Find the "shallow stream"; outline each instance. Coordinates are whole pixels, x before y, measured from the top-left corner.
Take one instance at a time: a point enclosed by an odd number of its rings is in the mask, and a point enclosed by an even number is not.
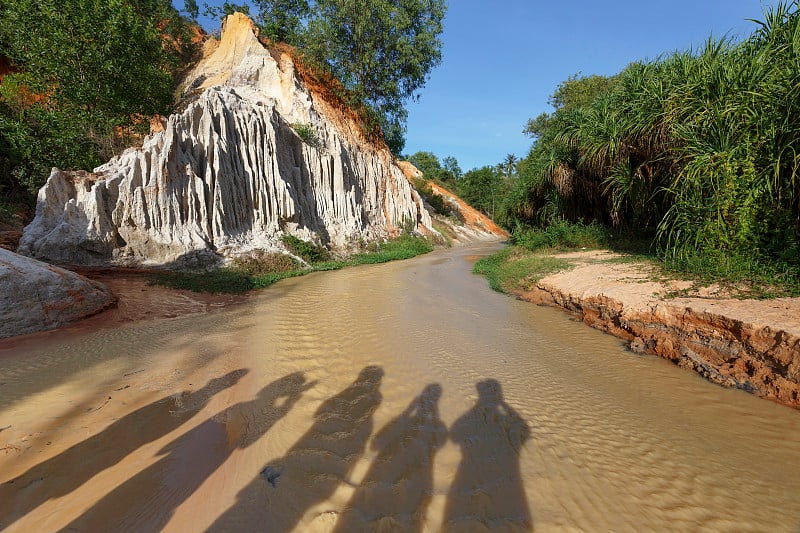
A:
[[[286,280],[236,306],[206,314],[128,324],[116,328],[42,335],[0,346],[0,527],[13,531],[529,531],[799,531],[800,524],[800,412],[711,384],[658,358],[631,354],[619,340],[586,327],[560,311],[520,302],[488,290],[486,280],[470,273],[475,256],[489,253],[496,245],[433,252],[415,260],[349,269]]]

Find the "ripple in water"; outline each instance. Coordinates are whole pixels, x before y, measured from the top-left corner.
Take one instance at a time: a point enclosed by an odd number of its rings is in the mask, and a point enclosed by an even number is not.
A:
[[[630,354],[618,341],[573,321],[564,313],[523,303],[489,291],[484,279],[471,275],[469,258],[489,248],[439,252],[410,261],[357,268],[288,280],[236,307],[207,316],[137,324],[25,346],[22,352],[0,360],[0,482],[10,482],[26,472],[43,472],[30,481],[0,484],[0,526],[13,530],[56,530],[106,516],[103,509],[116,509],[115,523],[120,529],[320,531],[598,531],[686,530],[797,531],[800,521],[800,413],[733,390],[722,389],[660,359]],[[240,369],[247,374],[187,412],[173,407],[144,443],[142,420],[134,424],[130,414],[187,397],[210,381]],[[69,471],[41,467],[61,458],[81,467],[80,445],[124,450],[89,478],[64,480]],[[258,473],[271,471],[275,487]]]

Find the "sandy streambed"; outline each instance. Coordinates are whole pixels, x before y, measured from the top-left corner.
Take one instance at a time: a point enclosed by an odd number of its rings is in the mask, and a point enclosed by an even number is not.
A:
[[[0,525],[10,531],[437,531],[692,530],[795,531],[800,524],[800,413],[739,391],[718,387],[659,358],[632,354],[616,339],[571,320],[566,314],[491,293],[484,279],[470,274],[471,257],[492,251],[488,246],[439,252],[404,262],[355,268],[286,280],[235,305],[204,313],[47,335],[6,346],[0,365]]]

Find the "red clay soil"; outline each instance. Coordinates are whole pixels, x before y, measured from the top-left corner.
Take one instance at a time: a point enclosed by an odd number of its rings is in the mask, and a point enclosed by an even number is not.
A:
[[[246,302],[250,298],[246,295],[216,294],[195,292],[168,288],[149,284],[149,279],[154,271],[143,269],[83,269],[75,268],[76,273],[103,284],[109,288],[117,299],[117,305],[98,314],[58,329],[9,338],[0,340],[0,356],[13,354],[15,348],[27,343],[36,343],[50,335],[59,336],[118,327],[133,322],[157,319],[168,319],[191,314],[204,314],[226,307]]]
[[[264,37],[258,37],[259,41],[270,53],[275,61],[280,65],[285,56],[291,61],[297,74],[327,118],[337,126],[339,130],[347,134],[351,142],[364,142],[380,150],[389,150],[378,128],[373,132],[365,130],[364,121],[358,111],[354,109],[353,105],[347,103],[343,96],[348,92],[340,81],[325,73],[313,68],[306,64],[300,52],[290,45],[283,43],[275,43]]]
[[[458,206],[460,213],[464,217],[465,223],[469,227],[488,232],[503,238],[507,238],[509,234],[488,217],[472,207],[450,191],[436,184],[431,181],[427,180],[434,193],[439,195],[451,202],[455,202]],[[407,161],[398,161],[397,165],[403,172],[406,178],[413,184],[415,179],[419,179],[424,175],[413,164]]]
[[[450,191],[434,183],[429,181],[429,183],[435,193],[457,203],[461,214],[464,218],[467,225],[471,227],[477,227],[485,230],[502,237],[509,237],[508,233],[496,224],[493,220],[472,207]]]
[[[655,281],[645,265],[608,261],[614,255],[604,252],[581,252],[557,255],[574,264],[572,269],[548,276],[533,284],[530,290],[519,289],[515,294],[521,299],[541,304],[558,306],[579,316],[586,324],[626,340],[633,351],[654,354],[670,360],[679,366],[693,370],[710,381],[729,387],[734,387],[794,408],[800,408],[800,298],[783,298],[771,300],[742,300],[729,298],[701,289],[686,297],[668,298],[670,292],[689,288],[692,284],[682,281]]]

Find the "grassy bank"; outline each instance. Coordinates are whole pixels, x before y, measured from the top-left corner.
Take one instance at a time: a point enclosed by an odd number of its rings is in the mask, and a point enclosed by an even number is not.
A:
[[[560,221],[543,228],[519,228],[512,234],[512,246],[478,262],[475,267],[475,273],[486,275],[493,289],[504,292],[519,288],[528,289],[532,283],[550,273],[568,266],[568,262],[551,257],[552,253],[593,249],[606,249],[625,255],[608,261],[619,261],[647,263],[654,270],[653,278],[687,280],[693,282],[693,289],[717,285],[730,297],[759,299],[800,296],[800,272],[797,266],[788,263],[754,257],[714,252],[692,254],[679,258],[665,259],[652,252],[645,241],[631,239],[629,235],[616,234],[596,223],[586,224]]]
[[[517,246],[509,246],[492,255],[479,260],[472,269],[474,273],[487,276],[491,289],[501,292],[509,293],[518,288],[526,290],[530,289],[534,283],[549,274],[569,267],[570,263],[565,260],[551,257],[543,253],[535,253],[523,247]]]
[[[207,272],[173,272],[157,274],[151,279],[151,283],[171,288],[214,293],[240,293],[267,287],[283,279],[305,275],[314,272],[336,270],[350,266],[381,263],[410,258],[430,252],[434,249],[425,238],[404,235],[396,239],[377,245],[374,250],[358,254],[344,260],[327,260],[321,255],[303,248],[301,258],[307,255],[317,258],[305,267],[284,254],[257,254],[246,259],[238,260],[228,266]]]

